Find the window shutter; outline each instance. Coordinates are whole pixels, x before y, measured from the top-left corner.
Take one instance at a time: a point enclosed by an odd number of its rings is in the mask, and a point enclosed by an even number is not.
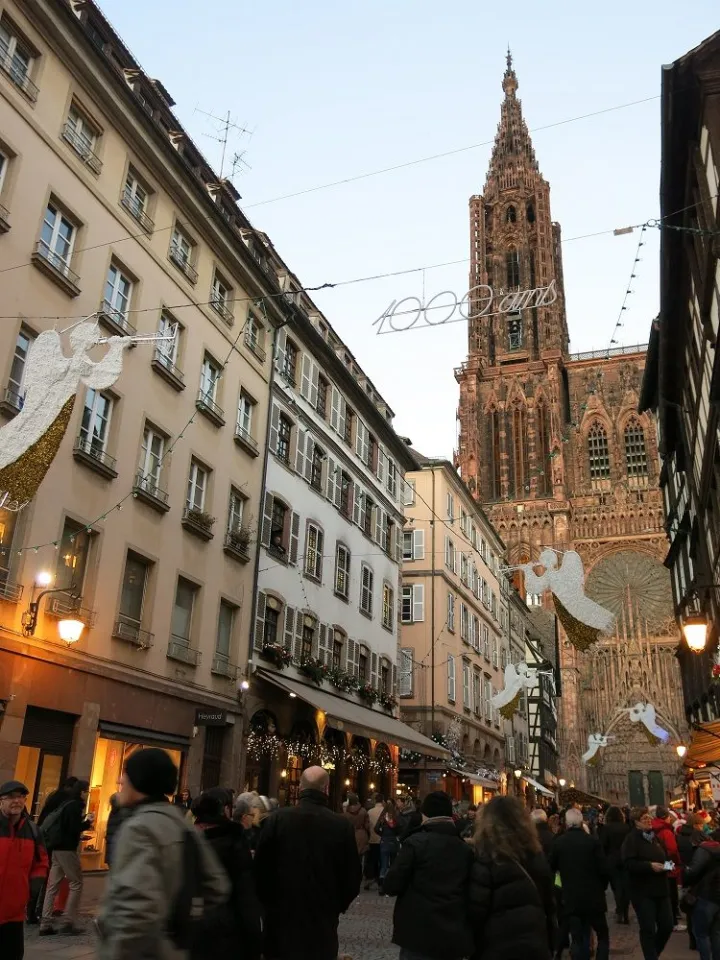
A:
[[[384,486],[387,474],[387,455],[383,447],[379,445],[378,453],[377,472],[377,476],[381,484]]]
[[[390,693],[395,696],[397,692],[397,668],[395,664],[391,664],[391,686]]]
[[[326,628],[324,624],[319,624],[313,632],[313,637],[311,655],[315,660],[320,659],[320,651],[321,633],[326,633]]]
[[[331,408],[330,423],[331,427],[336,433],[340,433],[340,411],[341,395],[335,386],[332,386],[331,391]]]
[[[471,702],[470,671],[469,662],[463,661],[463,707],[470,710]]]
[[[301,375],[301,395],[310,402],[311,396],[311,388],[312,382],[311,378],[313,365],[310,356],[304,353],[302,356]]]
[[[328,500],[334,503],[335,499],[336,469],[338,469],[335,461],[331,458],[327,458],[326,462],[327,468],[326,496]]]
[[[273,404],[271,413],[269,446],[272,452],[277,452],[277,448],[279,432],[280,409],[277,404]]]
[[[305,476],[306,468],[306,448],[307,434],[298,427],[297,432],[296,459],[295,469],[298,474],[303,477]]]
[[[269,547],[271,537],[272,519],[273,497],[270,493],[265,493],[261,538],[261,542],[264,546]]]
[[[506,741],[507,753],[507,759],[510,764],[515,764],[515,740],[514,736],[508,736]]]
[[[424,559],[424,539],[425,531],[421,529],[413,531],[413,559],[418,560]]]
[[[337,431],[340,437],[344,439],[346,427],[347,405],[344,397],[340,393],[339,418]]]
[[[321,624],[319,630],[319,659],[327,666],[332,666],[332,649],[333,631],[330,625]]]
[[[357,483],[353,483],[353,521],[356,525],[360,524],[362,501],[362,489]]]
[[[284,639],[284,647],[292,653],[293,649],[295,628],[295,608],[286,605],[285,614]]]
[[[451,558],[451,543],[449,538],[446,534],[445,539],[445,563],[446,567],[451,568],[452,563]]]
[[[297,512],[292,512],[291,517],[291,521],[289,545],[289,559],[291,564],[296,564],[298,559],[299,539],[300,516]]]
[[[306,481],[310,482],[312,475],[312,463],[315,445],[315,442],[309,431],[305,438],[305,452],[304,475]]]
[[[356,423],[356,455],[362,460],[364,460],[363,453],[363,436],[366,429],[364,423],[357,416]]]
[[[353,677],[357,677],[358,661],[358,644],[353,640],[348,638],[345,645],[346,649],[346,672]]]
[[[373,525],[371,529],[374,529],[374,539],[376,543],[380,544],[382,535],[382,518],[383,512],[380,507],[375,506],[373,509],[374,514],[373,521]]]
[[[319,368],[316,363],[312,362],[311,365],[310,402],[313,407],[317,408],[318,396]]]
[[[284,327],[278,330],[276,340],[275,369],[280,372],[283,368],[285,363],[286,347],[287,333]]]
[[[379,683],[378,656],[376,653],[372,653],[370,660],[370,684],[374,689],[378,689]]]
[[[452,656],[448,656],[447,666],[448,678],[448,688],[447,695],[449,700],[455,701],[456,695],[455,672],[455,662]]]
[[[411,697],[413,694],[413,650],[410,648],[402,648],[401,653],[398,690],[399,697]]]
[[[264,642],[264,628],[266,608],[266,596],[264,592],[259,591],[257,597],[256,617],[253,644],[253,648],[258,651],[262,650]]]
[[[386,512],[379,507],[376,512],[376,524],[379,525],[379,535],[378,542],[383,550],[387,551],[388,546],[387,539],[387,526],[386,522],[387,516]]]
[[[417,584],[412,586],[412,622],[424,622],[424,584]]]
[[[400,565],[403,561],[404,547],[404,535],[403,528],[397,523],[394,528],[395,532],[395,542],[394,555],[396,560]]]
[[[302,641],[304,614],[301,610],[296,610],[294,638],[293,657],[298,663],[301,661],[302,653]]]

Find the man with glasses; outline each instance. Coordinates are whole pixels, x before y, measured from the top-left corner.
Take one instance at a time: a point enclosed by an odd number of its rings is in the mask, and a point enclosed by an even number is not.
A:
[[[634,826],[623,843],[621,856],[629,878],[630,898],[640,926],[640,944],[645,960],[658,960],[670,937],[674,924],[670,896],[668,877],[672,869],[667,859],[667,853],[653,831],[653,819],[647,808],[634,808],[630,816]]]
[[[29,793],[28,788],[18,781],[9,781],[0,786],[0,957],[4,960],[22,960],[24,953],[24,920],[32,886],[42,885],[48,871],[48,858],[37,829],[30,819],[25,807],[26,799]]]

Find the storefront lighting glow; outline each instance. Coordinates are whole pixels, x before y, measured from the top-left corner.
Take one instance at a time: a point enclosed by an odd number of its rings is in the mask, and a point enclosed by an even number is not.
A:
[[[60,637],[65,643],[69,644],[76,643],[81,637],[84,627],[84,623],[78,620],[70,619],[59,620],[58,627]]]

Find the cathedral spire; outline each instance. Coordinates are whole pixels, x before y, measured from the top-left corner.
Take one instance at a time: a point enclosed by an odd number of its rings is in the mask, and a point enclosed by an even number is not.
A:
[[[513,65],[512,53],[509,46],[506,57],[506,69],[501,83],[505,96],[501,108],[501,117],[496,135],[488,172],[486,191],[494,184],[497,188],[501,189],[522,184],[530,186],[534,175],[539,174],[539,169],[528,130],[523,118],[521,101],[515,96],[519,85]]]

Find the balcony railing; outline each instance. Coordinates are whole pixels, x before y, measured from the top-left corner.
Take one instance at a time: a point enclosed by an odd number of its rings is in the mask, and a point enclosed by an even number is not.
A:
[[[211,670],[213,674],[235,680],[238,675],[238,667],[234,664],[231,663],[225,658],[216,654],[213,659]]]
[[[81,435],[76,441],[73,452],[75,460],[86,464],[108,478],[112,479],[117,478],[116,459],[108,455],[103,448],[92,439],[83,438]]]
[[[135,478],[133,489],[133,493],[134,497],[141,499],[146,503],[161,512],[166,512],[170,509],[169,504],[169,496],[167,492],[158,487],[154,479],[139,472]]]
[[[218,298],[214,298],[210,300],[210,305],[215,312],[227,323],[231,325],[234,319],[233,314],[227,305],[225,300]]]
[[[248,541],[239,537],[235,534],[227,533],[225,537],[223,550],[226,554],[240,560],[243,564],[249,561],[249,548]]]
[[[10,214],[8,210],[4,205],[0,204],[0,233],[6,233],[10,228]]]
[[[190,281],[191,283],[195,284],[198,278],[198,274],[181,248],[176,244],[171,243],[168,254],[168,257],[175,266],[179,268]]]
[[[88,144],[77,132],[74,127],[70,122],[66,122],[62,131],[62,137],[72,148],[84,162],[96,175],[100,174],[102,167],[102,162],[97,155]]]
[[[153,645],[154,639],[154,635],[150,632],[140,628],[139,623],[131,618],[120,615],[114,624],[113,628],[112,637],[132,644],[141,649],[147,649]]]
[[[136,334],[136,328],[129,321],[126,314],[114,307],[109,301],[104,299],[100,304],[98,316],[100,321],[105,323],[112,328],[112,330],[120,335],[125,335],[132,336]]]
[[[60,282],[71,295],[76,296],[80,294],[79,283],[80,278],[70,267],[67,261],[50,248],[45,241],[41,240],[37,243],[35,251],[32,256],[32,261],[53,279]]]
[[[120,199],[120,203],[141,226],[148,235],[152,234],[154,227],[154,222],[146,213],[143,205],[129,190],[124,189]]]
[[[81,598],[73,598],[69,595],[65,596],[57,596],[49,598],[46,604],[45,610],[46,614],[59,618],[71,617],[84,623],[86,627],[90,628],[94,626],[96,617],[96,613],[92,609],[81,607]]]
[[[646,344],[639,344],[630,346],[621,346],[603,350],[599,350],[570,354],[568,359],[571,361],[579,361],[607,359],[614,356],[629,355],[639,353],[646,354],[648,345]]]
[[[39,89],[30,79],[23,64],[21,64],[12,57],[3,45],[0,49],[0,68],[10,79],[31,101],[36,102],[39,93]]]
[[[197,666],[201,659],[201,655],[200,651],[190,647],[187,640],[176,637],[172,637],[168,645],[167,656],[168,659],[179,661],[192,666]]]
[[[259,342],[257,336],[253,335],[248,329],[245,334],[244,340],[245,344],[258,359],[262,362],[264,362],[266,358],[266,352]]]
[[[0,582],[0,600],[15,603],[19,602],[22,596],[24,588],[22,584],[18,584],[8,580]]]
[[[252,456],[258,456],[259,452],[258,442],[245,430],[238,424],[236,424],[235,431],[235,441],[246,449]]]
[[[222,426],[225,422],[223,409],[218,405],[210,395],[201,389],[196,400],[196,408],[218,426]]]
[[[182,526],[189,532],[207,541],[213,538],[213,526],[215,522],[215,518],[197,509],[186,507],[183,512],[182,519]]]
[[[156,348],[153,355],[152,364],[153,369],[177,390],[185,389],[184,374],[167,353],[160,349]]]
[[[0,402],[0,411],[9,416],[15,416],[23,407],[24,397],[13,388],[9,386],[7,386]]]

